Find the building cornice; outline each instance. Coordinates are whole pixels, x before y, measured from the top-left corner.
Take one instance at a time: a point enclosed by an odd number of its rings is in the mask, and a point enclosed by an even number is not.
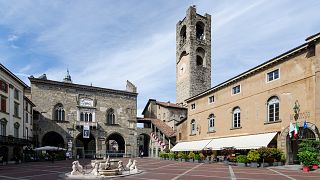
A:
[[[263,63],[240,74],[225,81],[205,91],[187,99],[184,101],[189,102],[195,100],[201,97],[217,91],[218,90],[227,86],[231,84],[235,83],[256,73],[266,69],[267,68],[282,61],[286,60],[290,57],[296,54],[308,49],[311,44],[319,40],[320,38],[320,32],[316,34],[311,36],[306,39],[307,42],[290,50]]]
[[[39,78],[29,77],[31,84],[41,84],[57,86],[66,88],[70,88],[82,90],[96,92],[110,93],[112,94],[125,95],[130,96],[137,97],[138,93],[128,92],[129,91],[111,89],[98,87],[91,86],[78,84],[61,82],[57,81],[40,79]]]

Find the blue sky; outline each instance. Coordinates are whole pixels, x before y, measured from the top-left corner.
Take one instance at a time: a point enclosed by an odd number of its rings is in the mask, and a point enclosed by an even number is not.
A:
[[[48,78],[54,80],[62,80],[68,67],[74,83],[84,84],[116,89],[125,89],[126,80],[133,82],[138,88],[138,116],[149,98],[165,101],[175,102],[175,27],[177,22],[184,18],[187,9],[190,5],[197,4],[197,12],[201,14],[207,13],[212,15],[212,86],[222,82],[236,75],[303,43],[305,38],[320,31],[320,1],[316,0],[295,1],[289,0],[204,0],[200,1],[174,0],[130,0],[58,1],[0,0],[0,62],[6,66],[28,84],[27,77],[31,75],[38,76],[46,72]]]

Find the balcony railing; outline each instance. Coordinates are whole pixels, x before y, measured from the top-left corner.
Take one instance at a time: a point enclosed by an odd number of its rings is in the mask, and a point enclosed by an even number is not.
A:
[[[97,127],[97,122],[92,122],[80,121],[76,121],[76,126],[81,126],[88,125],[92,127]]]
[[[26,145],[30,143],[30,141],[26,139],[16,138],[12,136],[0,136],[0,143],[3,144],[13,144],[22,145]]]

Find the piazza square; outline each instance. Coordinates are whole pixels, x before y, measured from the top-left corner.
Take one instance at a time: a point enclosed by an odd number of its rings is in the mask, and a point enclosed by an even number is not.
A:
[[[209,1],[185,2],[153,1],[136,1],[46,2],[0,2],[0,6],[7,7],[0,11],[4,18],[0,22],[0,36],[5,40],[0,45],[0,179],[151,179],[155,180],[200,179],[320,179],[320,149],[320,17],[315,13],[320,6],[319,1],[301,2],[288,2],[284,0],[277,2],[235,0],[231,2]]]

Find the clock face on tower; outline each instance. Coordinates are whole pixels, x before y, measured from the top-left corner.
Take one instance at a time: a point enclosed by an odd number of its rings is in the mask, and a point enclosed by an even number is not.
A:
[[[185,72],[186,71],[186,67],[184,63],[182,63],[179,67],[179,75],[182,76]]]

